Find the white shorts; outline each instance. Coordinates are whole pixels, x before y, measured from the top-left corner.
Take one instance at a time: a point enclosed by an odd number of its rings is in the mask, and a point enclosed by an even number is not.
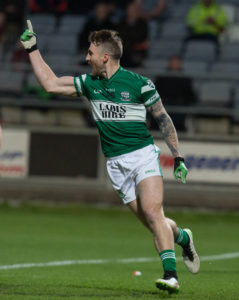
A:
[[[148,145],[148,146],[132,152],[118,156],[107,159],[106,167],[113,187],[119,194],[125,204],[126,204],[136,199],[137,195],[136,188],[139,182],[146,178],[153,176],[162,176],[161,167],[159,161],[159,157],[160,149],[155,145]]]

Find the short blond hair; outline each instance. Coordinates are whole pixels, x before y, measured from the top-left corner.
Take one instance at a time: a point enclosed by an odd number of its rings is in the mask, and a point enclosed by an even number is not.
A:
[[[104,29],[103,30],[95,31],[91,32],[88,39],[90,43],[92,43],[98,46],[101,45],[109,54],[113,59],[118,60],[121,58],[123,51],[122,39],[117,31]]]

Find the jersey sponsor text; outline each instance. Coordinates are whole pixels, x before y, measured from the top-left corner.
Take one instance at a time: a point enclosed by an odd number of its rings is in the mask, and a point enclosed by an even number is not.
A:
[[[101,112],[103,120],[104,119],[108,119],[106,118],[112,119],[116,119],[121,118],[119,119],[125,118],[126,108],[124,105],[110,104],[100,103],[99,108]]]

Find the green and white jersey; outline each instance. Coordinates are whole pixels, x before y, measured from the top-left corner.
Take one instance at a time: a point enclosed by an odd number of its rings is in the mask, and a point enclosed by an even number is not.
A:
[[[83,95],[87,97],[90,102],[92,108],[93,116],[99,131],[103,153],[107,157],[112,157],[131,152],[153,143],[153,138],[149,133],[146,126],[146,108],[152,105],[160,99],[160,97],[152,81],[147,78],[119,67],[110,79],[95,77],[89,74],[85,74],[74,78],[74,82],[78,96]]]

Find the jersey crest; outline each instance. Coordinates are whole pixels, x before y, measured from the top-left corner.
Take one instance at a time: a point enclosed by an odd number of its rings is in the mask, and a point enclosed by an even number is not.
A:
[[[121,94],[121,101],[130,101],[131,100],[130,97],[130,93],[127,91],[122,91]]]

